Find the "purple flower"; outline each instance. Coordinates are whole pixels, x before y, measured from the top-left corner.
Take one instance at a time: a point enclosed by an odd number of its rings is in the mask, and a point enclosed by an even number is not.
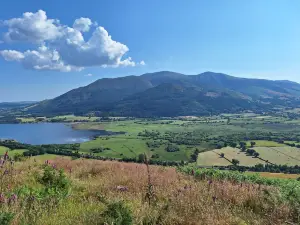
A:
[[[35,198],[32,194],[29,198],[29,201],[34,201],[35,199]]]
[[[6,169],[5,170],[3,174],[6,175],[10,172]]]
[[[17,195],[16,194],[12,194],[8,201],[10,202],[8,203],[12,203],[17,201]]]
[[[215,203],[217,198],[218,197],[214,196],[212,197],[212,198]]]

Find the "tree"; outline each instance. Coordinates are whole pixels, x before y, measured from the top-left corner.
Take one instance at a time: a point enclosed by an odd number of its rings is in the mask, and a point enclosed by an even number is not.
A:
[[[258,152],[254,152],[253,155],[255,158],[259,157],[259,153]]]
[[[244,152],[246,151],[246,146],[242,146],[241,151]]]
[[[230,145],[229,146],[233,148],[236,148],[237,144],[238,143],[232,142],[228,144]]]
[[[223,159],[225,155],[226,154],[222,153],[220,155]]]
[[[254,149],[247,149],[247,151],[246,151],[248,155],[252,155],[250,156],[254,155],[255,151]]]
[[[191,154],[191,162],[196,162],[197,161],[198,155],[200,152],[197,148],[196,148],[193,154]]]
[[[246,143],[244,142],[240,142],[239,144],[241,149],[246,146]]]
[[[251,141],[250,143],[252,148],[253,147],[254,147],[256,143],[257,142]]]
[[[138,157],[138,162],[145,162],[145,154],[139,154]]]
[[[235,159],[232,159],[232,164],[236,166],[240,163],[239,160]]]

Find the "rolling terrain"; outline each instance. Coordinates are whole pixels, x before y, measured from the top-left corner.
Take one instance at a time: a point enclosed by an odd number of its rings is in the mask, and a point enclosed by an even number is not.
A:
[[[74,114],[85,114],[91,112],[95,112],[99,115],[129,116],[144,117],[198,115],[205,115],[221,113],[230,113],[248,110],[259,112],[271,111],[275,108],[282,107],[292,107],[300,103],[299,99],[300,95],[300,84],[289,81],[274,81],[268,80],[239,78],[220,73],[207,72],[197,75],[186,75],[178,73],[166,71],[160,71],[162,72],[150,73],[139,76],[131,76],[115,78],[106,78],[100,79],[87,86],[75,89],[53,99],[43,101],[24,110],[29,113],[48,115],[76,113]]]

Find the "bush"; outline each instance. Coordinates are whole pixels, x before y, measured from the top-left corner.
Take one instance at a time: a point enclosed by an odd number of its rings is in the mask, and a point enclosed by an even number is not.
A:
[[[164,149],[168,152],[173,152],[180,151],[179,147],[173,144],[168,144],[166,148]]]
[[[43,175],[37,177],[37,181],[42,184],[48,188],[53,188],[66,190],[68,189],[70,185],[70,181],[67,178],[63,171],[64,170],[57,170],[51,166],[47,165],[44,168]]]
[[[133,223],[132,214],[131,210],[123,203],[125,202],[116,202],[108,204],[107,209],[103,212],[104,222],[107,224],[122,225],[130,225]]]
[[[7,225],[11,224],[12,221],[14,217],[14,214],[13,213],[5,212],[1,212],[0,215],[0,224],[3,225]]]
[[[19,153],[16,153],[13,157],[15,162],[16,161],[23,161],[24,159],[24,158],[23,154]]]

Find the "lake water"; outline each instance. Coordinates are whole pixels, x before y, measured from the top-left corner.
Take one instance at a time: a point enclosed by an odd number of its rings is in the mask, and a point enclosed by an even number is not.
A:
[[[87,141],[91,139],[95,135],[107,135],[111,133],[105,131],[79,130],[75,130],[70,126],[66,125],[62,123],[37,123],[35,124],[0,124],[0,139],[13,139],[18,141],[18,142],[36,145],[45,144],[58,144],[79,143]]]

